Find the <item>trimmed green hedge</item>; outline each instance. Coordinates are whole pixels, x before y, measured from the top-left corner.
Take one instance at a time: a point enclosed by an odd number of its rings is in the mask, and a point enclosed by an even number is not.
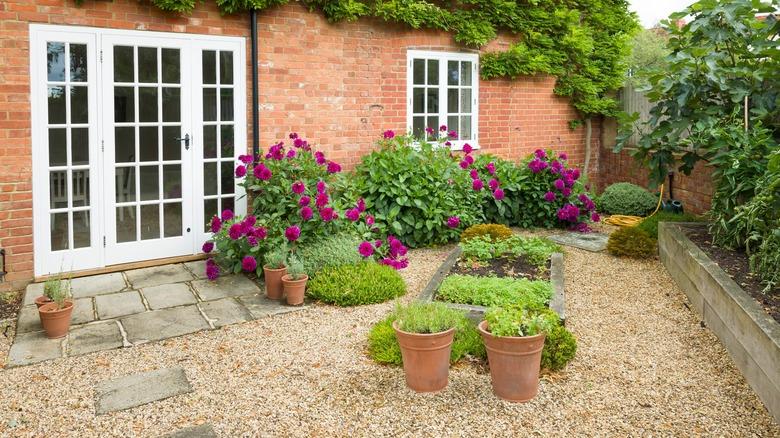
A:
[[[657,207],[658,197],[641,187],[631,183],[623,182],[609,185],[599,197],[598,207],[604,212],[610,214],[638,216],[645,216],[653,211]]]
[[[372,262],[361,262],[356,264],[325,268],[309,281],[307,293],[313,298],[326,303],[344,307],[384,302],[402,295],[406,292],[405,282],[393,268]]]

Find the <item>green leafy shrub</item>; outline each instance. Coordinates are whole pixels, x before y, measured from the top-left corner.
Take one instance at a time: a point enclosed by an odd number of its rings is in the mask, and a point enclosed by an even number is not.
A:
[[[656,254],[656,241],[645,232],[635,227],[623,227],[610,234],[607,245],[607,251],[611,254],[617,256],[625,256],[635,258],[649,258]]]
[[[513,235],[505,239],[493,242],[488,236],[476,236],[460,244],[463,258],[469,260],[485,261],[502,256],[514,257],[523,256],[531,263],[540,268],[545,268],[548,260],[553,253],[562,251],[561,247],[557,244],[545,238],[535,237],[524,237],[517,235]]]
[[[472,238],[480,236],[485,236],[489,237],[491,241],[499,241],[511,237],[513,234],[511,229],[505,225],[501,224],[476,224],[464,230],[461,234],[460,238],[461,242],[465,242]]]
[[[538,307],[546,305],[552,296],[553,291],[550,283],[546,281],[508,278],[486,277],[453,274],[445,278],[437,293],[437,299],[455,303],[477,305],[486,307],[519,304]]]
[[[315,277],[316,273],[327,267],[334,267],[359,263],[362,259],[357,249],[362,240],[358,237],[347,233],[340,233],[335,235],[321,238],[315,241],[298,247],[297,252],[303,259],[306,273],[311,277]]]
[[[377,303],[386,301],[404,294],[406,290],[406,285],[398,273],[391,267],[371,262],[361,262],[356,264],[327,267],[318,272],[309,282],[307,293],[313,298],[323,302],[340,306],[352,306]]]
[[[397,317],[394,312],[386,318],[374,325],[370,330],[368,336],[368,355],[378,363],[392,365],[402,365],[402,358],[400,348],[392,326]],[[475,324],[460,312],[457,320],[450,361],[454,364],[466,356],[471,356],[482,359],[486,358],[486,351],[480,335]]]
[[[577,347],[576,340],[572,333],[561,324],[557,314],[550,315],[548,312],[548,318],[556,320],[546,335],[545,344],[542,354],[541,367],[554,371],[561,370],[572,360],[576,353]]]
[[[461,314],[459,311],[452,309],[441,303],[416,301],[404,306],[397,304],[394,312],[396,317],[398,329],[407,332],[419,334],[431,334],[446,331],[457,326],[457,322]]]
[[[653,211],[657,207],[658,197],[650,193],[646,190],[634,184],[625,182],[609,185],[599,197],[599,204],[603,212],[611,214],[638,216],[645,216]]]
[[[688,213],[679,214],[671,212],[659,211],[654,214],[642,220],[636,227],[636,228],[645,232],[652,238],[657,240],[658,236],[658,222],[697,222],[702,220],[698,216]]]

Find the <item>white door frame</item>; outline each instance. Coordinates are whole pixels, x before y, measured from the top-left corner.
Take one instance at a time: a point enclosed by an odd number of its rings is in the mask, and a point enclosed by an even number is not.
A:
[[[202,225],[210,218],[203,218],[203,189],[202,140],[196,129],[202,113],[201,65],[194,60],[200,59],[201,50],[229,50],[233,52],[234,134],[234,158],[247,153],[246,118],[246,38],[189,34],[105,29],[76,26],[30,24],[30,69],[32,140],[34,272],[38,276],[64,271],[75,271],[106,266],[110,264],[167,257],[175,254],[159,255],[152,254],[159,242],[151,241],[151,251],[136,251],[129,257],[117,256],[115,248],[108,254],[107,216],[115,213],[108,210],[106,200],[109,193],[113,193],[113,181],[106,185],[109,173],[103,164],[108,162],[109,149],[105,130],[113,125],[113,106],[106,107],[105,87],[111,87],[111,78],[104,78],[100,58],[104,63],[110,55],[101,53],[103,41],[121,37],[130,45],[131,40],[142,40],[159,47],[170,46],[171,41],[178,41],[182,46],[181,73],[182,81],[189,81],[191,91],[187,97],[182,92],[182,131],[190,133],[190,159],[186,169],[182,168],[182,185],[191,185],[191,201],[183,214],[190,214],[182,226],[191,228],[187,244],[178,252],[182,254],[195,254],[199,252],[202,242],[210,237]],[[90,201],[90,247],[73,249],[72,238],[69,250],[52,251],[50,235],[47,96],[46,43],[51,41],[87,44],[88,73]],[[246,214],[246,197],[234,179],[236,214]],[[187,99],[192,111],[187,111]]]

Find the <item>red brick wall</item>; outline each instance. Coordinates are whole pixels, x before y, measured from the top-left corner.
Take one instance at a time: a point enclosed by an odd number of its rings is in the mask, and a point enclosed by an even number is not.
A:
[[[454,43],[450,35],[438,32],[415,31],[373,20],[333,24],[299,4],[292,4],[261,13],[259,22],[260,70],[260,127],[261,147],[283,138],[289,131],[297,131],[348,168],[354,166],[385,129],[405,131],[406,109],[406,49],[464,50]],[[0,284],[0,290],[22,285],[33,276],[31,165],[28,30],[29,22],[248,37],[248,14],[222,17],[213,2],[198,3],[195,13],[183,16],[162,12],[148,3],[135,0],[87,1],[78,8],[72,0],[10,0],[0,3],[0,246],[8,251],[6,281]],[[480,81],[479,134],[483,151],[515,159],[543,146],[567,152],[574,162],[583,162],[584,127],[571,131],[566,123],[577,116],[566,100],[553,95],[554,78],[533,77],[515,80]],[[599,123],[594,123],[592,172],[597,179],[599,140]],[[505,48],[509,40],[500,38],[487,49]],[[247,77],[247,96],[252,91]]]

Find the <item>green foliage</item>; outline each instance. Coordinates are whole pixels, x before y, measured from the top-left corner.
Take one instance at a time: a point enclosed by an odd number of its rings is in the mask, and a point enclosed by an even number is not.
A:
[[[553,323],[546,335],[544,348],[542,353],[541,368],[556,371],[563,369],[575,356],[577,347],[576,340],[572,333],[568,330],[559,322],[557,315],[553,315],[548,318],[555,318],[558,322]]]
[[[287,260],[287,273],[291,278],[293,280],[299,280],[303,279],[306,275],[303,262],[301,260],[297,255],[291,254]]]
[[[634,87],[642,87],[647,85],[648,77],[662,70],[666,65],[666,58],[670,52],[666,45],[669,39],[668,35],[664,30],[657,29],[642,29],[637,32],[632,39],[631,44],[631,53],[628,59],[628,70],[630,75],[628,80]]]
[[[56,303],[59,308],[62,308],[66,299],[70,298],[71,294],[71,284],[69,279],[62,279],[59,275],[44,282],[44,291],[43,295],[55,303]]]
[[[405,283],[398,273],[391,267],[371,262],[361,262],[356,264],[343,265],[334,267],[327,267],[318,272],[308,284],[308,294],[313,298],[329,304],[334,304],[340,306],[352,306],[379,303],[403,295],[406,291]]]
[[[738,140],[736,131],[724,136],[721,127],[731,124],[742,125],[747,97],[749,127],[761,125],[770,130],[776,138],[780,124],[780,50],[777,43],[780,25],[772,14],[762,20],[755,19],[757,13],[776,11],[778,0],[767,2],[748,0],[701,0],[669,18],[673,21],[663,23],[670,36],[667,48],[670,52],[664,70],[650,77],[651,91],[646,95],[654,104],[647,122],[637,127],[642,136],[633,155],[649,167],[651,180],[655,184],[663,182],[669,171],[675,168],[688,175],[699,160],[710,160],[733,149],[742,149],[744,142]],[[691,21],[679,29],[674,21],[690,15]],[[627,134],[638,118],[636,114],[628,122],[622,133]],[[620,150],[628,139],[627,135],[622,135],[615,149]]]
[[[656,208],[658,201],[658,197],[650,193],[646,190],[634,184],[626,182],[622,182],[613,184],[607,187],[599,197],[599,206],[604,213],[613,214],[639,216],[645,216],[650,213]]]
[[[398,366],[402,364],[402,358],[400,348],[392,326],[397,317],[394,313],[373,326],[370,330],[368,336],[368,355],[378,363]],[[486,358],[486,353],[484,345],[474,323],[469,320],[464,314],[460,313],[457,320],[451,355],[451,363],[455,363],[468,355],[479,358]]]
[[[553,326],[550,321],[537,306],[530,306],[519,304],[515,305],[493,308],[486,312],[485,318],[488,323],[488,331],[495,336],[504,337],[518,337],[533,336],[551,331]]]
[[[265,255],[265,263],[269,268],[274,269],[279,269],[287,267],[287,260],[289,249],[286,243],[278,246],[270,251]]]
[[[461,234],[460,239],[462,243],[474,237],[481,236],[488,236],[491,241],[497,241],[505,239],[509,237],[513,234],[511,229],[505,225],[497,224],[476,224],[464,230]]]
[[[486,307],[519,304],[538,307],[546,305],[552,296],[553,291],[550,282],[537,280],[489,277],[453,274],[444,279],[436,295],[439,300],[463,304],[477,305]]]
[[[656,252],[656,241],[645,232],[635,227],[623,227],[610,234],[607,245],[607,251],[611,254],[617,256],[625,256],[635,258],[648,258],[654,256]]]
[[[398,329],[407,332],[419,334],[432,334],[446,331],[457,326],[459,319],[463,313],[448,307],[442,303],[416,301],[404,306],[397,304],[394,313],[396,317]]]
[[[658,222],[698,222],[702,220],[698,216],[688,213],[681,214],[677,213],[663,211],[659,211],[643,220],[635,227],[644,232],[652,238],[657,240],[658,236]]]
[[[358,237],[348,233],[341,233],[331,236],[327,236],[298,247],[296,251],[300,255],[303,260],[306,273],[313,278],[318,272],[327,267],[335,267],[358,263],[363,259],[357,251],[358,246],[361,241]]]
[[[546,238],[534,237],[524,237],[517,235],[513,235],[503,240],[493,241],[487,236],[474,237],[460,244],[462,251],[462,257],[468,260],[477,261],[485,261],[503,256],[512,258],[522,256],[531,263],[540,268],[544,268],[552,253],[562,251],[560,246]]]

